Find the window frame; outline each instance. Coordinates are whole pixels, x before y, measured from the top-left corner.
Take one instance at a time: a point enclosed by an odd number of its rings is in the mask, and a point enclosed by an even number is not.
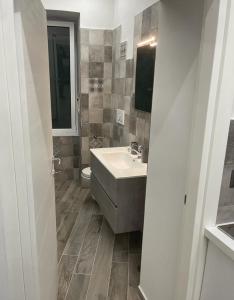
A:
[[[65,27],[69,28],[70,40],[70,77],[71,99],[71,128],[62,128],[56,129],[52,128],[52,135],[55,136],[78,136],[78,122],[77,118],[78,118],[77,112],[76,99],[76,90],[75,77],[76,79],[75,72],[75,40],[74,27],[74,23],[70,22],[58,21],[47,21],[47,27]]]

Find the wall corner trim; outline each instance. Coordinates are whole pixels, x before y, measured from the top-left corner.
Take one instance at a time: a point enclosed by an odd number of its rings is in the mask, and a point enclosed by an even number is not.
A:
[[[141,286],[139,284],[138,289],[138,293],[141,299],[142,300],[148,300],[148,299],[145,294]]]

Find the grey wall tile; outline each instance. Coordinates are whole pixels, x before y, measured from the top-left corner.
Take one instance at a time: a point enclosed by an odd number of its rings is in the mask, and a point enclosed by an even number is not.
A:
[[[103,109],[94,108],[96,109],[94,109],[90,108],[89,111],[89,122],[92,123],[103,123]]]
[[[127,60],[126,61],[126,78],[133,78],[134,65],[134,61],[133,59],[129,59]]]
[[[117,109],[118,107],[118,98],[121,96],[117,94],[112,94],[112,107],[113,109]]]
[[[106,147],[111,147],[111,143],[110,138],[108,138],[104,137],[103,140],[103,147],[108,148]]]
[[[103,78],[104,76],[104,63],[96,62],[90,62],[89,65],[89,77],[92,78]]]
[[[131,97],[129,96],[125,96],[124,99],[124,109],[126,114],[129,115],[130,115],[131,109]]]
[[[121,60],[119,64],[119,77],[121,78],[125,78],[126,76],[126,61],[125,60]]]
[[[81,146],[82,151],[90,149],[89,148],[89,137],[83,137],[81,138],[81,142],[82,148]]]
[[[89,44],[92,45],[103,45],[104,43],[104,30],[90,30],[89,33]]]
[[[142,30],[141,37],[143,38],[147,38],[151,33],[151,18],[152,10],[150,6],[148,9],[147,7],[147,9],[143,11],[142,26]]]
[[[102,93],[91,93],[89,97],[89,107],[92,108],[103,108],[103,97]]]
[[[103,110],[103,121],[104,123],[113,122],[113,111],[114,110],[107,108]]]
[[[125,95],[127,96],[131,96],[133,92],[133,79],[131,78],[126,78],[125,85]]]
[[[96,124],[90,123],[90,136],[95,136],[99,137],[103,136],[103,125],[101,124]]]
[[[228,139],[226,152],[225,163],[225,164],[232,163],[234,164],[234,121],[233,119],[230,123]]]
[[[123,95],[119,95],[118,98],[118,109],[124,110],[124,96]]]
[[[112,46],[113,42],[113,34],[112,30],[105,30],[104,33],[104,45],[107,46]]]
[[[103,108],[112,108],[112,97],[110,93],[108,94],[104,93],[103,98]]]
[[[107,62],[112,62],[112,46],[105,46],[104,49],[104,61]]]
[[[104,93],[111,93],[112,89],[112,79],[106,78],[105,77],[104,82],[103,89]]]
[[[102,146],[108,145],[113,146],[125,145],[132,141],[139,141],[146,144],[149,142],[150,114],[135,111],[134,102],[135,76],[137,43],[148,36],[157,33],[157,25],[158,19],[157,6],[153,5],[135,17],[134,32],[134,59],[120,59],[121,26],[113,30],[84,30],[81,34],[81,41],[82,47],[81,60],[82,64],[81,69],[83,79],[88,79],[81,82],[82,93],[88,94],[89,107],[86,109],[87,101],[81,109],[82,129],[81,127],[82,136],[93,138],[93,136],[99,137],[102,142]],[[120,126],[115,123],[116,108],[124,109],[125,113],[125,126]],[[88,163],[89,156],[86,152],[84,160]]]
[[[98,137],[94,136],[96,137],[90,137],[89,140],[89,147],[90,149],[95,148],[102,148],[103,146],[103,137]]]
[[[107,122],[103,124],[103,136],[105,137],[112,138],[113,132],[113,123],[107,123]],[[112,113],[113,115],[113,110]]]
[[[121,62],[117,61],[113,64],[115,65],[114,74],[115,79],[120,78],[120,63]]]
[[[81,107],[82,111],[84,109],[88,109],[89,105],[89,94],[87,93],[85,94],[81,94],[80,103],[81,101]]]
[[[90,162],[90,151],[84,150],[86,151],[81,151],[81,160],[82,164],[89,164]]]
[[[81,62],[89,62],[89,46],[85,45],[81,45],[80,52],[81,50]]]
[[[88,123],[89,121],[89,113],[88,109],[84,109],[82,110],[81,119],[82,123]]]
[[[104,78],[108,78],[112,79],[112,63],[110,62],[105,62],[104,65]]]
[[[156,3],[152,5],[151,8],[151,30],[154,30],[158,28],[158,22],[159,18],[158,13],[159,5],[160,4]]]
[[[81,78],[81,93],[86,94],[89,92],[89,82],[88,78]]]
[[[89,123],[82,123],[81,130],[81,136],[84,137],[89,136],[90,131],[89,128]]]
[[[89,73],[88,72],[89,68],[88,70],[88,62],[81,62],[80,67],[80,71],[81,77],[86,78],[88,78]]]
[[[142,23],[143,13],[141,13],[135,16],[134,31],[134,37],[140,37],[141,39]],[[136,45],[137,44],[134,44],[134,48]]]
[[[104,62],[104,46],[100,45],[102,46],[93,45],[95,46],[90,46],[89,49],[89,62]]]
[[[83,45],[88,45],[89,43],[89,30],[85,28],[81,28],[80,31],[80,43]]]
[[[103,84],[104,82],[102,78],[90,78],[89,81],[89,89],[90,95],[93,93],[97,93],[101,94],[103,91]]]
[[[136,117],[131,115],[130,114],[129,123],[129,130],[132,135],[136,135]]]
[[[55,165],[56,170],[59,170],[63,172],[59,176],[65,179],[63,180],[70,179],[75,179],[74,176],[74,168],[79,168],[80,166],[80,139],[78,136],[74,137],[70,136],[65,136],[63,137],[53,137],[53,150],[54,156],[60,157],[62,161],[61,165]]]

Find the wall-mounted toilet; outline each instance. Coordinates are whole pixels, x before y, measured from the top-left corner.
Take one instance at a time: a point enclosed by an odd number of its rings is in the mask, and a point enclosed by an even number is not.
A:
[[[88,188],[90,187],[91,175],[91,168],[89,167],[85,167],[87,168],[82,169],[81,176],[81,183],[83,187],[87,187]]]

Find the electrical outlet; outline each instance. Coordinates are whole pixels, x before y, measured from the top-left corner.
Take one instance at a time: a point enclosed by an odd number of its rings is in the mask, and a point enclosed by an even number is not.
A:
[[[116,114],[116,123],[123,125],[124,125],[125,118],[125,114],[124,110],[117,109]]]

